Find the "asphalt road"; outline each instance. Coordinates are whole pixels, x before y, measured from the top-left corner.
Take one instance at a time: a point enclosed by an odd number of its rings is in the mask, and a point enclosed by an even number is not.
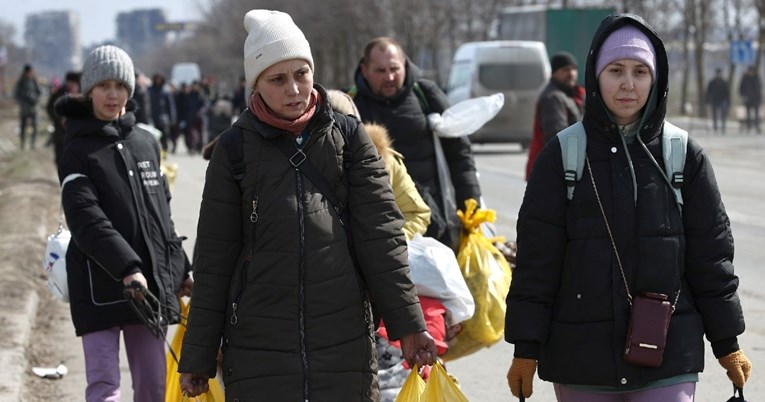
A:
[[[730,216],[736,242],[736,272],[741,280],[740,293],[748,326],[745,334],[739,338],[740,344],[754,364],[753,377],[746,386],[747,399],[751,401],[765,400],[765,382],[759,373],[765,365],[765,289],[761,284],[765,283],[765,272],[760,268],[765,258],[765,179],[765,135],[748,135],[731,130],[727,136],[712,136],[702,124],[692,121],[675,120],[680,127],[693,127],[692,135],[705,147],[712,159],[727,211]],[[511,239],[515,237],[515,219],[526,187],[522,176],[527,154],[514,145],[474,145],[482,189],[487,205],[497,211],[496,227],[499,233]],[[447,362],[447,369],[459,379],[463,391],[469,400],[476,402],[513,401],[506,384],[505,375],[512,358],[513,346],[502,341],[493,346],[454,361]],[[172,204],[173,216],[178,232],[190,238],[184,245],[191,256],[206,166],[206,162],[197,155],[190,156],[180,151],[169,157],[169,162],[179,165]],[[80,340],[74,336],[66,305],[54,305],[61,321],[56,328],[54,348],[44,360],[49,362],[65,360],[70,371],[68,375],[57,383],[55,394],[50,387],[40,387],[48,395],[61,395],[63,400],[83,400],[85,381]],[[697,387],[696,402],[718,402],[727,400],[732,395],[730,383],[708,349],[706,355],[706,368]],[[551,385],[536,378],[532,401],[555,401]],[[123,353],[121,366],[122,380],[122,400],[132,400],[129,370]],[[44,395],[36,395],[35,401],[50,400]],[[28,393],[35,395],[36,389],[29,389]]]
[[[755,365],[755,376],[746,388],[748,400],[765,400],[765,381],[757,377],[757,368],[765,366],[765,291],[760,284],[765,283],[765,273],[759,268],[765,259],[765,247],[761,247],[765,234],[765,144],[765,135],[746,135],[733,129],[725,136],[714,136],[699,122],[679,120],[674,123],[686,128],[692,128],[691,135],[703,145],[712,159],[736,239],[736,271],[741,279],[740,291],[748,326],[747,332],[740,338],[740,344]],[[511,240],[515,237],[515,221],[525,187],[523,174],[527,154],[516,145],[474,145],[482,189],[487,205],[497,211],[497,230]],[[458,378],[466,395],[471,401],[490,402],[512,400],[504,378],[512,357],[513,347],[503,341],[491,347],[465,357],[447,363],[448,370]],[[173,202],[174,219],[180,232],[190,237],[187,248],[192,244],[205,172],[206,163],[197,156],[189,156],[180,152],[171,156],[170,161],[179,165]],[[697,387],[697,402],[728,400],[731,395],[730,383],[708,347],[706,355],[706,371]],[[555,401],[552,385],[535,378],[533,401]]]

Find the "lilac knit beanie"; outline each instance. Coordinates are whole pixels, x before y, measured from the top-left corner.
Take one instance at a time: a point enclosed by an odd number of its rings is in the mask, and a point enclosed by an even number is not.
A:
[[[596,61],[596,76],[598,76],[608,64],[621,59],[631,59],[639,61],[643,63],[648,67],[653,78],[656,79],[656,72],[655,68],[656,62],[655,50],[649,38],[638,28],[632,25],[625,25],[611,33],[603,43],[598,53]]]

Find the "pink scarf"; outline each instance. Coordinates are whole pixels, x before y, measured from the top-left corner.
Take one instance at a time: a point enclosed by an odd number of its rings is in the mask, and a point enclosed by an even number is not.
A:
[[[289,132],[296,136],[300,135],[305,128],[317,109],[317,105],[321,102],[321,96],[315,88],[312,90],[306,110],[303,115],[294,120],[287,120],[279,116],[270,109],[260,95],[254,92],[249,99],[249,107],[252,113],[261,121],[276,128],[284,130]]]

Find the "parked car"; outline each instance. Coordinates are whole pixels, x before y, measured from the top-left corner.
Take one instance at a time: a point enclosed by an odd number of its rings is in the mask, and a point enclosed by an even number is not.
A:
[[[466,43],[457,48],[451,68],[447,88],[447,95],[452,105],[466,99],[490,95],[499,92],[504,93],[505,101],[503,108],[496,117],[470,136],[471,142],[478,143],[518,142],[525,149],[531,141],[533,128],[533,119],[536,99],[549,80],[551,72],[545,43],[538,41],[488,41]]]

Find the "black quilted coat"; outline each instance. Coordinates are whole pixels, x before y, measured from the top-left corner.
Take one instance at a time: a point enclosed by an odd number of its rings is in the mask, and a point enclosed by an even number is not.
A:
[[[293,135],[260,122],[248,109],[234,125],[242,130],[245,177],[237,184],[225,146],[216,146],[208,166],[198,228],[194,296],[178,371],[215,376],[217,352],[222,342],[223,360],[222,367],[228,401],[302,401],[323,402],[379,400],[375,346],[366,300],[362,292],[362,277],[393,338],[425,330],[421,309],[409,273],[402,217],[396,205],[384,164],[361,124],[351,142],[352,165],[344,172],[342,155],[343,137],[333,121],[336,117],[325,100],[309,125],[310,136],[302,150],[350,210],[348,222],[341,222],[322,193],[299,170],[295,169],[273,142],[275,137]],[[343,224],[349,224],[359,263],[358,269],[353,265]],[[327,94],[317,85],[324,100]]]
[[[71,312],[77,336],[119,325],[141,322],[124,299],[122,277],[140,270],[147,279],[150,291],[156,295],[165,307],[162,312],[168,323],[178,322],[179,305],[176,294],[190,269],[180,238],[176,235],[170,212],[170,194],[167,182],[160,169],[159,144],[151,134],[135,126],[134,104],[129,100],[126,114],[111,123],[93,117],[92,106],[80,97],[64,96],[56,104],[56,114],[66,117],[67,138],[59,167],[59,176],[63,182],[69,176],[76,178],[65,185],[62,191],[62,201],[67,224],[73,235],[66,256]]]

